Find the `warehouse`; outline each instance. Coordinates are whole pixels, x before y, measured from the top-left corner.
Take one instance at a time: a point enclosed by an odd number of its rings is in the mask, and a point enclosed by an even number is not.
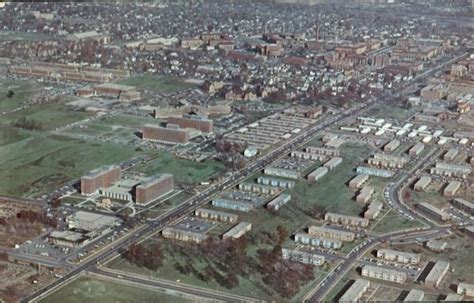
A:
[[[471,215],[474,215],[474,203],[472,203],[466,200],[459,198],[457,198],[452,201],[453,206]]]
[[[428,203],[425,202],[421,202],[417,204],[417,207],[421,209],[422,211],[440,221],[444,221],[448,220],[449,217],[447,213],[436,207]]]
[[[432,180],[433,179],[429,176],[423,176],[415,183],[414,188],[415,190],[420,191],[424,190],[428,187]]]
[[[395,250],[387,249],[379,249],[377,252],[377,258],[381,258],[385,260],[391,261],[395,261],[400,263],[411,264],[418,264],[421,260],[421,258],[420,254],[410,253]]]
[[[281,194],[272,200],[266,205],[267,209],[274,211],[278,211],[280,208],[291,200],[291,195],[287,193],[283,193]]]
[[[307,177],[308,181],[317,181],[319,180],[328,173],[329,169],[326,167],[323,166],[318,168],[309,174],[308,175]]]
[[[238,218],[238,215],[210,209],[200,208],[195,211],[195,216],[204,219],[216,220],[217,221],[229,223],[233,223],[237,222]]]
[[[406,272],[381,267],[372,265],[364,265],[362,268],[362,276],[397,283],[405,283],[408,276]]]
[[[325,221],[329,222],[343,225],[347,225],[357,227],[367,227],[369,224],[369,220],[364,218],[333,213],[329,212],[325,214]]]
[[[368,202],[375,191],[375,190],[373,187],[369,186],[364,186],[360,191],[356,198],[356,202],[365,204],[366,203]]]
[[[316,266],[320,266],[324,264],[326,258],[322,255],[301,251],[282,248],[282,259],[287,260],[295,262],[299,262],[304,264],[308,264]]]
[[[445,189],[444,188],[443,195],[447,197],[452,197],[456,195],[461,186],[461,182],[457,181],[451,181]]]
[[[222,235],[223,240],[230,239],[228,238],[236,239],[240,238],[242,236],[246,233],[251,230],[252,226],[252,224],[248,222],[241,222]]]
[[[333,157],[323,165],[325,167],[329,169],[330,170],[332,170],[342,163],[342,158],[340,157]]]
[[[424,280],[424,285],[431,287],[438,287],[445,275],[448,271],[451,264],[447,261],[442,260],[438,260],[432,268],[431,270]]]
[[[400,141],[398,140],[392,140],[384,146],[383,150],[386,152],[392,152],[396,150],[400,145]]]
[[[459,295],[463,295],[471,297],[474,297],[474,284],[470,284],[463,282],[461,283],[459,283],[457,287],[457,294]]]
[[[364,218],[371,220],[375,219],[380,213],[383,207],[383,203],[379,201],[375,200],[376,201],[371,202],[368,207],[366,211],[364,213]]]
[[[324,238],[351,242],[355,240],[355,233],[347,231],[330,228],[326,227],[316,226],[310,226],[308,229],[308,235],[315,237],[319,237]]]
[[[369,178],[369,176],[365,174],[358,174],[360,175],[356,175],[349,183],[349,187],[352,189],[357,189],[361,187]]]
[[[304,233],[297,233],[294,237],[294,242],[317,247],[322,247],[328,249],[340,249],[342,246],[342,241],[338,240],[330,239],[319,237],[313,237],[308,234]]]
[[[370,281],[363,279],[356,279],[352,285],[346,290],[344,294],[340,297],[339,302],[359,302],[359,301],[370,286]]]
[[[424,297],[424,292],[420,290],[415,289],[411,289],[413,290],[410,290],[406,297],[404,298],[403,302],[413,302],[422,301]]]
[[[412,156],[419,156],[423,151],[425,147],[423,143],[418,143],[412,147],[409,151],[409,155]]]

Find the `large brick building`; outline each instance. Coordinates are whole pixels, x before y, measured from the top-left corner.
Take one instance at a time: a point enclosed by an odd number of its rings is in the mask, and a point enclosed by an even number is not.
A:
[[[183,115],[183,117],[169,117],[168,119],[168,123],[178,125],[182,128],[192,128],[200,131],[205,133],[209,133],[213,132],[213,121],[209,119],[205,116],[195,115]]]
[[[174,180],[173,175],[167,174],[163,174],[161,175],[155,176],[144,182],[140,184],[136,187],[135,196],[135,202],[139,204],[145,204],[173,190],[174,188]]]
[[[81,178],[81,194],[91,194],[98,190],[99,188],[103,187],[107,187],[111,186],[115,182],[119,181],[121,177],[121,167],[114,165],[110,166],[106,166],[91,171],[86,175]]]
[[[147,140],[167,143],[180,144],[185,144],[189,142],[190,137],[189,133],[186,129],[163,127],[156,125],[145,125],[143,129],[142,135],[144,140]]]

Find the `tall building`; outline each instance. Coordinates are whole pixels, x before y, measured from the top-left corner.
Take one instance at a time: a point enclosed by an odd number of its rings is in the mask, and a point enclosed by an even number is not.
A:
[[[135,190],[135,202],[139,204],[145,204],[152,201],[165,194],[174,190],[174,180],[173,175],[169,174],[161,174],[163,175],[154,176],[142,183],[137,186]]]
[[[115,182],[119,181],[121,177],[121,170],[120,166],[113,165],[111,166],[107,166],[96,169],[91,171],[86,175],[81,178],[81,194],[91,194],[97,191],[98,189],[111,186]]]
[[[148,124],[144,126],[142,133],[143,139],[146,140],[166,143],[179,144],[184,144],[188,143],[190,139],[190,135],[188,129],[182,129],[178,127],[164,127],[155,125]]]
[[[169,117],[168,119],[168,123],[178,125],[182,128],[193,128],[205,133],[209,133],[213,132],[213,121],[209,119],[205,116],[197,115],[183,115],[183,117]]]

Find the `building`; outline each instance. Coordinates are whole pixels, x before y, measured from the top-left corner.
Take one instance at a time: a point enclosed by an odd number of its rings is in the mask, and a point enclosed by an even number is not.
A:
[[[331,148],[326,148],[309,146],[307,147],[306,147],[305,151],[309,153],[327,156],[338,157],[340,156],[340,154],[339,150]]]
[[[308,175],[307,177],[308,181],[317,181],[319,180],[328,173],[329,169],[327,167],[321,166],[323,167],[319,167]]]
[[[444,188],[443,194],[444,196],[451,197],[455,196],[461,186],[461,182],[454,180],[456,181],[451,181],[445,189]]]
[[[135,87],[131,86],[123,85],[108,83],[105,83],[94,86],[95,95],[98,95],[112,97],[124,101],[134,101],[140,99],[140,94]]]
[[[423,151],[425,147],[423,143],[419,142],[411,148],[410,148],[409,152],[408,152],[410,156],[419,156]]]
[[[369,176],[365,174],[358,174],[360,175],[356,175],[349,183],[349,187],[352,189],[357,189],[361,187],[369,178]]]
[[[459,153],[459,150],[455,148],[451,148],[453,149],[449,149],[445,154],[444,153],[443,160],[448,161],[453,161]]]
[[[324,161],[327,157],[328,156],[317,154],[301,151],[292,151],[290,155],[290,157],[294,158],[311,160],[316,161]]]
[[[317,247],[322,247],[328,249],[340,249],[342,246],[342,241],[338,240],[324,238],[318,237],[313,237],[308,234],[304,233],[297,233],[294,237],[294,242]]]
[[[370,286],[370,281],[363,279],[356,279],[352,285],[346,290],[344,294],[340,297],[339,302],[349,302],[354,303],[359,302],[362,297],[367,291]]]
[[[359,166],[356,168],[356,172],[359,174],[365,174],[365,175],[381,177],[388,178],[393,177],[394,173],[393,172],[388,170],[370,167]]]
[[[95,41],[101,44],[108,44],[110,41],[110,36],[107,34],[102,34],[98,33],[95,31],[88,31],[90,32],[86,32],[71,34],[66,37],[66,41],[76,42]]]
[[[325,227],[319,226],[310,226],[308,229],[308,235],[312,236],[313,237],[318,237],[337,240],[351,242],[355,240],[355,233],[348,231],[340,230],[332,228]]]
[[[381,267],[372,265],[364,265],[362,268],[362,276],[397,283],[405,283],[408,277],[407,273],[400,271]]]
[[[474,225],[470,225],[472,226],[468,226],[464,228],[465,233],[471,237],[474,237]]]
[[[386,168],[393,168],[398,169],[403,167],[410,160],[408,159],[409,158],[392,155],[388,155],[380,153],[377,153],[373,155],[373,157],[368,159],[367,162],[370,165]]]
[[[238,215],[210,209],[200,208],[195,211],[195,216],[204,219],[214,220],[216,221],[229,223],[233,223],[237,222],[238,218]]]
[[[237,239],[244,235],[246,233],[251,230],[252,226],[252,224],[248,222],[240,222],[235,226],[233,227],[228,231],[222,235],[223,240],[229,239],[230,238]]]
[[[86,175],[81,178],[81,193],[86,195],[91,194],[95,192],[99,189],[105,187],[111,186],[113,183],[118,181],[121,177],[121,170],[120,166],[113,165],[111,166],[105,166],[91,171]]]
[[[468,201],[460,198],[457,198],[452,201],[453,206],[471,215],[474,215],[474,203]]]
[[[448,294],[445,299],[444,299],[439,302],[459,302],[463,300],[462,296],[455,294]]]
[[[371,220],[375,219],[380,213],[383,207],[383,203],[379,201],[375,200],[376,201],[371,202],[368,207],[366,211],[364,213],[364,218]]]
[[[181,126],[179,128],[192,128],[200,131],[204,133],[213,133],[213,121],[207,118],[207,116],[197,115],[183,115],[183,117],[168,117],[168,123]]]
[[[298,171],[290,169],[279,168],[275,167],[266,167],[264,170],[264,174],[271,176],[281,177],[285,178],[294,179],[299,179],[301,175]]]
[[[135,202],[139,204],[146,204],[174,190],[174,180],[173,175],[169,174],[162,174],[160,175],[154,176],[136,186],[135,193]]]
[[[338,148],[344,144],[346,142],[342,139],[339,138],[335,138],[325,143],[325,146],[329,148]]]
[[[283,193],[278,196],[270,201],[266,206],[269,210],[276,211],[278,211],[284,204],[288,203],[291,199],[291,195],[287,193]]]
[[[417,207],[427,214],[440,221],[447,221],[449,218],[448,214],[440,209],[428,203],[424,202],[417,203]]]
[[[165,227],[162,231],[162,237],[188,242],[194,242],[199,243],[203,241],[208,237],[207,233],[215,227],[215,224],[201,219],[188,217],[181,221],[172,225]]]
[[[359,193],[356,198],[356,202],[365,204],[366,203],[368,202],[375,191],[373,187],[369,186],[364,186]]]
[[[418,264],[421,260],[421,258],[420,254],[410,253],[395,250],[387,249],[379,249],[377,252],[377,258],[381,258],[385,260],[391,261],[395,261],[400,263],[411,264]]]
[[[244,183],[240,183],[237,188],[241,191],[253,193],[258,194],[271,195],[275,195],[282,191],[281,190],[280,188],[253,183],[245,182]]]
[[[416,191],[420,191],[424,190],[428,187],[432,180],[433,179],[429,176],[423,176],[415,183],[414,188]]]
[[[329,169],[330,170],[332,170],[342,163],[342,158],[340,157],[333,157],[323,165],[325,167]]]
[[[157,125],[148,124],[144,126],[142,133],[142,139],[152,141],[160,142],[165,143],[180,144],[184,144],[188,143],[190,139],[190,135],[188,129],[181,129],[178,127],[164,127]]]
[[[403,302],[413,302],[422,301],[424,297],[424,292],[420,290],[416,289],[412,289],[412,291],[411,289],[405,298],[404,298]]]
[[[432,239],[426,242],[426,247],[431,250],[437,252],[442,252],[446,250],[448,246],[448,244],[446,241],[440,240]]]
[[[89,243],[90,238],[86,234],[79,232],[72,231],[68,230],[69,231],[52,231],[47,237],[48,241],[56,245],[70,247],[81,247]]]
[[[282,259],[287,260],[295,262],[299,262],[304,264],[308,264],[316,266],[320,266],[324,264],[326,258],[322,255],[302,251],[283,248],[282,249]]]
[[[398,140],[392,140],[384,146],[383,150],[386,152],[392,152],[396,150],[400,145],[400,141]]]
[[[122,220],[113,216],[99,214],[83,211],[77,211],[77,212],[67,217],[65,221],[66,221],[69,231],[80,233],[84,236],[81,239],[78,234],[68,233],[54,233],[51,240],[53,241],[61,242],[65,244],[69,241],[68,245],[75,246],[80,246],[86,243],[85,242],[108,233],[116,226],[121,225]]]
[[[260,184],[270,186],[279,187],[287,189],[291,189],[295,186],[295,182],[290,180],[283,179],[270,177],[262,176],[261,176],[257,178],[257,183]]]
[[[369,224],[369,220],[364,218],[333,213],[329,212],[325,214],[325,221],[337,224],[353,226],[354,227],[367,227]]]
[[[463,282],[461,283],[459,283],[457,287],[457,294],[460,295],[464,295],[470,297],[474,297],[474,284],[470,284]]]
[[[216,207],[246,212],[252,211],[251,210],[255,209],[255,205],[254,204],[242,201],[233,200],[229,199],[218,198],[213,200],[212,200],[211,204]]]
[[[448,271],[451,264],[447,261],[442,260],[438,260],[434,265],[429,273],[424,280],[424,285],[430,287],[435,287],[439,286],[443,278]]]
[[[437,162],[435,166],[431,168],[430,173],[448,177],[457,177],[465,179],[470,175],[472,171],[472,167],[468,165],[451,164],[443,162]]]

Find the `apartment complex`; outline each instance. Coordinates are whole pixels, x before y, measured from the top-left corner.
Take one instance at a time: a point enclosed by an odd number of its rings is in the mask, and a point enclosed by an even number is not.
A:
[[[367,291],[370,286],[370,281],[363,279],[356,279],[352,285],[346,290],[344,294],[340,297],[339,302],[358,302]]]
[[[303,244],[317,247],[321,247],[329,249],[340,249],[342,246],[342,241],[338,240],[324,238],[318,237],[313,237],[308,234],[304,233],[297,233],[294,237],[295,242]]]
[[[121,170],[120,166],[113,165],[109,166],[105,166],[91,171],[86,175],[81,178],[81,194],[91,194],[95,192],[101,188],[110,186],[114,183],[120,180],[121,176]]]
[[[428,187],[432,180],[433,179],[429,176],[423,176],[415,183],[414,188],[415,190],[420,191],[424,190]]]
[[[174,125],[178,125],[182,128],[190,128],[198,130],[204,133],[213,133],[213,121],[207,118],[207,116],[197,115],[183,115],[183,117],[169,117],[167,122]]]
[[[314,237],[318,237],[337,240],[343,241],[347,241],[351,242],[355,240],[355,233],[347,231],[340,230],[332,228],[317,226],[310,226],[308,229],[308,235]]]
[[[303,263],[304,264],[308,264],[316,266],[320,266],[324,264],[326,258],[322,255],[302,251],[283,248],[282,249],[282,257],[285,261],[286,260]]]
[[[139,204],[146,204],[174,190],[174,180],[173,175],[169,174],[160,174],[152,177],[136,186],[135,191],[135,202]]]
[[[185,144],[189,142],[190,138],[190,132],[186,129],[182,129],[178,127],[164,127],[157,125],[148,124],[143,127],[142,134],[142,139],[152,141],[165,143],[178,144]]]
[[[408,277],[407,273],[402,271],[395,270],[372,265],[364,265],[362,268],[362,276],[377,279],[388,281],[396,283],[405,283]]]
[[[237,222],[238,218],[238,215],[210,209],[200,208],[195,211],[195,216],[204,219],[214,220],[217,221],[229,223],[233,223]]]
[[[474,215],[474,203],[468,201],[460,198],[457,198],[452,201],[453,206],[471,215]]]
[[[388,249],[379,249],[377,252],[377,257],[386,260],[391,261],[395,261],[400,263],[411,264],[417,264],[421,261],[421,257],[420,254],[410,253],[399,251]]]
[[[211,223],[207,221],[196,218],[190,218],[188,217],[181,221],[172,225],[166,226],[162,231],[162,236],[166,238],[178,240],[182,241],[199,243],[203,241],[208,237],[207,233],[215,227],[214,223]]]
[[[442,260],[438,260],[434,265],[429,273],[424,280],[424,285],[431,287],[438,287],[444,277],[448,271],[450,267],[450,263],[447,261]]]
[[[280,209],[280,208],[291,200],[291,195],[287,193],[283,193],[281,194],[269,202],[266,206],[269,210],[276,211]]]
[[[325,214],[325,221],[337,224],[353,226],[354,227],[366,227],[370,224],[368,219],[352,216],[333,213],[329,212]]]
[[[371,202],[368,207],[366,211],[364,213],[364,218],[371,220],[375,219],[380,213],[383,207],[383,203],[379,201],[375,200],[376,201]]]
[[[353,179],[351,179],[349,183],[349,187],[352,189],[357,189],[361,187],[369,178],[369,176],[365,174],[358,174],[360,175],[356,175]]]
[[[421,209],[422,211],[440,221],[444,221],[448,220],[449,217],[447,213],[436,207],[428,203],[424,202],[421,202],[417,204],[417,207]]]
[[[248,222],[241,222],[222,235],[223,240],[230,239],[228,238],[236,239],[240,238],[242,236],[246,233],[251,230],[252,226],[252,224]]]

